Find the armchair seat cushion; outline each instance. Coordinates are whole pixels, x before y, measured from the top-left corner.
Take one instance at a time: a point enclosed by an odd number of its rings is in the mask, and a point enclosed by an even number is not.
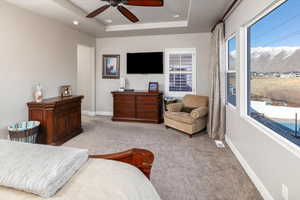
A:
[[[176,121],[185,123],[189,124],[193,124],[194,123],[196,119],[192,118],[190,113],[180,112],[171,112],[167,111],[166,113],[165,111],[165,117]]]

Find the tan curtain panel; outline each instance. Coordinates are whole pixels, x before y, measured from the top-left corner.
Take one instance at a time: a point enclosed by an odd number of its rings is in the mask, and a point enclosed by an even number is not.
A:
[[[225,135],[225,48],[224,27],[224,23],[218,24],[213,32],[212,37],[211,60],[210,86],[209,107],[208,133],[212,139],[218,139],[223,140]]]

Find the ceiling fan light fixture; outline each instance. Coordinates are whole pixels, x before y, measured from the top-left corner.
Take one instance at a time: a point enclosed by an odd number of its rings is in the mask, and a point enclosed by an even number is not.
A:
[[[181,16],[179,14],[175,14],[174,13],[173,18],[179,18]]]

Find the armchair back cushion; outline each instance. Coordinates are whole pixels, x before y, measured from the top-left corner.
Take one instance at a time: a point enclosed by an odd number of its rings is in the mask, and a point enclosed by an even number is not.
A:
[[[204,107],[208,107],[208,104],[209,100],[207,96],[188,95],[186,95],[185,97],[184,95],[183,101],[184,107],[193,108]]]

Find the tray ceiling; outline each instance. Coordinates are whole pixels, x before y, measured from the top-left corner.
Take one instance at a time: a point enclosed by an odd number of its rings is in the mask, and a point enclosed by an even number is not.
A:
[[[94,19],[89,19],[84,17],[90,12],[106,4],[100,0],[25,0],[5,0],[5,1],[26,9],[38,14],[53,18],[67,24],[71,27],[90,34],[97,37],[116,37],[142,35],[175,34],[186,33],[209,32],[212,27],[221,17],[233,1],[234,0],[164,0],[165,4],[164,7],[159,8],[149,7],[125,6],[131,11],[140,19],[140,22],[133,24],[118,12],[116,8],[110,8],[106,11],[98,16]],[[72,21],[78,21],[79,25],[75,26]]]
[[[189,8],[191,0],[165,0],[164,7],[150,7],[128,6],[124,6],[127,8],[133,13],[140,19],[140,23],[150,23],[161,22],[176,21],[187,20]],[[107,24],[106,20],[111,20],[110,25],[116,25],[133,24],[119,13],[116,8],[110,7],[110,8],[96,17],[97,20],[99,20],[105,24]],[[78,0],[70,0],[73,4],[84,10],[85,12],[89,13],[102,6],[108,3],[100,0],[84,0],[86,1]],[[177,18],[173,17],[177,15]]]

